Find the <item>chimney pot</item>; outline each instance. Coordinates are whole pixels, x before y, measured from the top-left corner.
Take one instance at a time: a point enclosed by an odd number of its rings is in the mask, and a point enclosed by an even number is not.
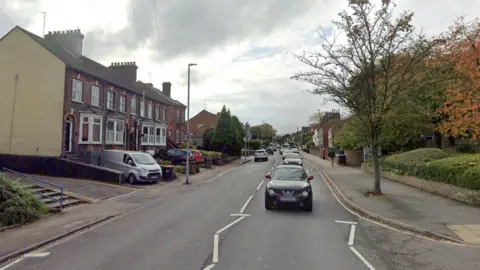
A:
[[[49,31],[47,35],[45,35],[45,39],[53,42],[61,46],[71,53],[78,57],[82,56],[83,50],[83,44],[84,36],[79,29],[75,30],[69,29],[71,30],[65,30]]]

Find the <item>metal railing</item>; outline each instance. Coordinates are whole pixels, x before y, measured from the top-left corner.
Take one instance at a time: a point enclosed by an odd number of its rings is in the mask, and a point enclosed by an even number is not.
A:
[[[33,177],[19,172],[2,167],[1,171],[3,175],[8,175],[4,173],[6,172],[11,173],[15,175],[17,175],[40,182],[44,184],[52,186],[58,188],[60,191],[60,199],[57,199],[51,196],[43,194],[43,193],[35,191],[32,191],[37,194],[38,194],[43,197],[48,198],[55,201],[60,203],[60,209],[63,209],[63,205],[64,189],[62,186],[50,183],[46,181],[39,179]]]

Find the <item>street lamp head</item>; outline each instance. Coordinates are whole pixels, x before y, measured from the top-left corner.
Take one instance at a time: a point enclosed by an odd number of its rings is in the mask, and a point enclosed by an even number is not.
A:
[[[189,68],[191,66],[196,66],[198,64],[194,63],[190,63],[188,64]]]

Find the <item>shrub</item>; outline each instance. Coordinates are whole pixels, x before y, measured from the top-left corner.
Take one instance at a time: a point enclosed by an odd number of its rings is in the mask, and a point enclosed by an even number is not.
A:
[[[41,202],[39,198],[25,188],[24,186],[17,182],[6,179],[4,175],[0,174],[0,226],[9,226],[19,224],[24,224],[39,219],[49,211],[49,209],[47,205]]]
[[[434,161],[428,163],[419,170],[418,171],[416,176],[425,179],[439,181],[454,185],[470,188],[476,185],[471,183],[471,179],[476,173],[475,169],[469,172],[468,171],[472,168],[480,167],[480,155],[476,155],[464,155],[456,156]],[[468,177],[465,181],[462,177],[466,176]],[[480,179],[476,180],[480,182]]]
[[[407,174],[410,175],[417,175],[418,171],[423,168],[425,164],[432,161],[444,159],[448,157],[448,154],[439,149],[435,148],[423,148],[389,156],[381,160],[382,170],[392,172],[403,175]]]
[[[172,165],[172,162],[169,160],[163,160],[158,163],[161,165]]]
[[[221,157],[221,153],[219,152],[209,151],[203,150],[199,150],[203,156],[208,157],[215,158],[219,158]]]
[[[184,166],[175,166],[174,169],[174,173],[179,174],[186,174],[186,167]]]
[[[457,180],[457,183],[459,186],[474,190],[480,190],[480,166],[476,166],[468,169],[462,174],[461,174]]]

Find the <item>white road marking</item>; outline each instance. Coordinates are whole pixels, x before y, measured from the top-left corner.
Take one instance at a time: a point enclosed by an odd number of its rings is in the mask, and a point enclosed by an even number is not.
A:
[[[5,267],[0,268],[0,270],[5,270],[14,265],[22,261],[23,259],[24,258],[20,258],[16,260],[7,265],[3,266]]]
[[[352,246],[349,247],[352,252],[364,263],[366,267],[370,269],[368,270],[375,270],[374,266],[371,265],[357,250]]]
[[[264,180],[262,180],[257,187],[256,190],[259,190],[264,182]]]
[[[211,264],[209,265],[202,270],[209,270],[214,269],[212,268],[216,265],[215,264]]]
[[[243,214],[243,213],[250,202],[253,198],[253,195],[251,195],[241,209],[239,213]]]
[[[245,218],[244,216],[242,217],[240,217],[223,228],[217,231],[216,234],[219,234],[226,230],[232,226]]]
[[[356,225],[354,224],[352,224],[350,228],[350,233],[348,243],[349,246],[353,246],[354,242],[354,238]]]
[[[212,259],[212,263],[218,263],[219,253],[218,254],[219,242],[219,234],[217,233],[215,234],[214,235],[213,248]]]
[[[23,257],[28,258],[39,258],[48,256],[51,253],[49,252],[38,252],[36,253],[30,253],[23,255]]]
[[[336,223],[351,224],[356,225],[357,223],[358,222],[345,221],[335,220]]]
[[[230,216],[243,217],[248,217],[251,215],[249,214],[230,214]]]

